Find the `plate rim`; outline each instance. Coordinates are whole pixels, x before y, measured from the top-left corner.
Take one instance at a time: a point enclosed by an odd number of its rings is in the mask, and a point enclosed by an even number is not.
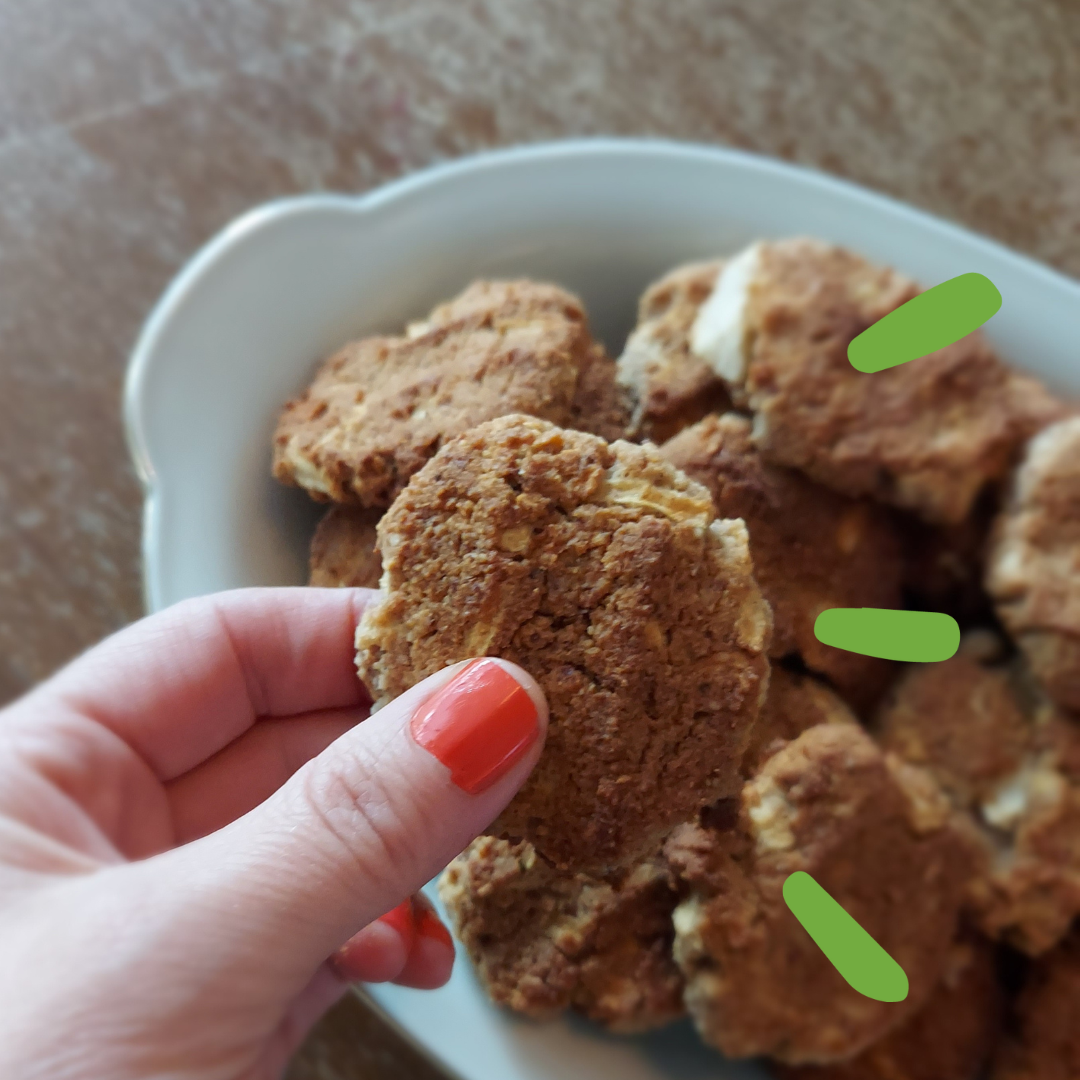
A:
[[[461,177],[529,162],[582,159],[620,155],[716,163],[734,169],[792,179],[887,212],[901,219],[917,220],[995,256],[1005,256],[1057,287],[1070,286],[1080,295],[1080,282],[1032,257],[970,229],[905,202],[817,168],[733,147],[658,137],[625,137],[599,136],[534,142],[492,149],[434,164],[358,193],[320,192],[282,197],[259,204],[233,219],[200,247],[179,270],[145,318],[129,357],[122,390],[122,425],[129,455],[144,494],[140,549],[144,608],[151,612],[161,608],[152,584],[160,482],[148,445],[143,417],[144,389],[160,341],[206,274],[216,263],[260,233],[290,219],[317,211],[335,210],[360,218],[401,200]]]

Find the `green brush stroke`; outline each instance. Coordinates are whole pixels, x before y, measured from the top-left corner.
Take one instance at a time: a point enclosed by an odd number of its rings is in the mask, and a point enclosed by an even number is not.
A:
[[[991,281],[981,274],[972,272],[960,275],[927,290],[883,317],[851,341],[848,348],[848,358],[853,367],[863,373],[874,373],[914,360],[951,344],[980,327],[1000,309],[1002,301],[1000,293]]]
[[[946,660],[955,654],[960,640],[959,626],[951,616],[941,613],[872,608],[833,608],[822,612],[815,621],[814,634],[824,644],[863,655],[904,662],[934,662]]]
[[[798,921],[849,985],[862,995],[883,1002],[900,1002],[907,997],[909,989],[908,977],[898,963],[806,872],[798,871],[787,877],[783,887],[784,900]]]

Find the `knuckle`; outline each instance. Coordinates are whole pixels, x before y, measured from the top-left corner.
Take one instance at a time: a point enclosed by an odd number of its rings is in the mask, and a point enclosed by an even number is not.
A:
[[[335,858],[343,860],[361,880],[376,886],[392,886],[404,876],[411,876],[422,867],[426,840],[432,825],[425,817],[406,776],[391,755],[380,755],[358,740],[356,744],[320,767],[308,771],[303,783],[303,797],[321,832],[336,849]]]

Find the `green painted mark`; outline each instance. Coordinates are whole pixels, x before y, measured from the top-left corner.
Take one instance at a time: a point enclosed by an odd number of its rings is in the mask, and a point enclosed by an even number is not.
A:
[[[797,871],[787,878],[783,887],[784,900],[798,921],[849,985],[862,995],[883,1002],[900,1002],[907,997],[909,989],[908,979],[902,968],[807,872]]]
[[[853,367],[864,373],[874,373],[914,360],[951,344],[980,327],[1000,309],[1002,301],[1000,293],[991,281],[981,274],[972,272],[952,278],[922,293],[883,317],[851,341],[848,348],[848,358]]]
[[[824,644],[863,655],[905,662],[934,662],[946,660],[956,653],[961,634],[955,619],[945,613],[872,608],[834,608],[825,610],[817,617],[814,627],[815,637]]]

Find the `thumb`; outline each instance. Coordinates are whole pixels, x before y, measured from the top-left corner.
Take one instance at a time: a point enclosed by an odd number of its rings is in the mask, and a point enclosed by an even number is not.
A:
[[[175,851],[183,908],[205,924],[207,904],[213,908],[219,964],[229,967],[229,952],[241,966],[258,955],[261,971],[302,987],[321,963],[356,932],[416,892],[495,819],[523,783],[540,755],[547,727],[547,708],[541,689],[523,669],[501,659],[485,658],[454,665],[428,678],[349,731],[291,777],[269,800],[222,830]]]

